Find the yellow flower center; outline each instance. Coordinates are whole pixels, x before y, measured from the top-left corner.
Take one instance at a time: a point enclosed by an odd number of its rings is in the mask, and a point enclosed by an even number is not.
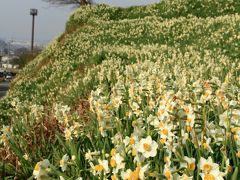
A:
[[[187,115],[190,111],[189,107],[185,107],[184,110]]]
[[[192,131],[192,127],[188,126],[187,127],[187,132],[191,132]]]
[[[104,167],[103,166],[99,164],[100,165],[95,165],[95,170],[99,172],[103,171]]]
[[[37,171],[41,170],[40,169],[40,163],[37,163],[35,166],[34,170]]]
[[[214,176],[211,174],[206,174],[204,178],[204,180],[215,180]]]
[[[164,126],[164,125],[161,121],[158,126],[159,128],[163,128]]]
[[[160,143],[163,144],[167,141],[164,139],[160,139]]]
[[[208,97],[210,94],[210,92],[209,91],[205,91],[204,96]]]
[[[125,178],[125,180],[138,180],[139,178],[139,176],[136,171],[134,172],[130,172],[130,174],[128,178]]]
[[[133,137],[130,138],[130,143],[131,145],[135,144],[135,141]]]
[[[111,180],[117,180],[116,176],[111,176]]]
[[[170,158],[167,156],[164,157],[164,162],[166,163],[170,162]]]
[[[205,173],[209,173],[212,169],[212,166],[208,164],[205,164],[203,167],[203,169]]]
[[[162,131],[162,132],[164,135],[168,135],[168,129],[164,128]]]
[[[116,161],[113,159],[111,159],[110,162],[111,167],[114,167],[112,168],[116,167]]]
[[[6,132],[10,132],[10,128],[8,126],[5,130]]]
[[[188,163],[188,168],[190,171],[194,171],[195,169],[195,163],[190,163],[189,165]]]
[[[156,114],[158,117],[162,115],[164,112],[163,108],[162,110],[158,110]]]
[[[136,149],[132,149],[132,156],[136,156],[136,153],[137,155]]]
[[[168,108],[169,111],[172,111],[174,107],[173,105],[170,105]]]
[[[193,121],[193,118],[189,117],[187,117],[187,122],[190,123]]]
[[[7,138],[6,134],[3,134],[1,138],[3,140],[1,141],[7,142]]]
[[[144,142],[143,147],[145,151],[150,151],[151,150],[151,146],[147,143],[145,143]]]
[[[172,179],[171,178],[171,172],[169,170],[164,173],[164,174],[168,180]]]
[[[204,149],[208,149],[209,147],[210,146],[206,143],[203,143],[203,145]]]
[[[63,164],[63,160],[61,159],[59,162],[61,167]]]
[[[116,154],[116,149],[114,147],[111,151],[111,156],[115,156]]]
[[[211,87],[209,83],[206,81],[205,80],[204,84],[203,84],[206,89],[209,89]]]
[[[69,140],[71,136],[71,131],[67,130],[65,132],[65,136],[66,140]]]
[[[229,173],[231,173],[233,171],[233,167],[229,165],[227,168]]]

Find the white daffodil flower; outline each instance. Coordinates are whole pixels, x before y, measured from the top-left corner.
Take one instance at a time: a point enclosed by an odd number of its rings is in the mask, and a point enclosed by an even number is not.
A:
[[[158,144],[153,140],[152,140],[151,136],[146,137],[148,138],[144,138],[140,140],[138,147],[138,152],[141,152],[145,158],[154,157],[156,156],[157,152]]]
[[[50,163],[48,159],[44,159],[44,160],[37,163],[34,168],[33,175],[35,179],[40,180],[45,179],[43,178],[47,179],[48,177],[48,169],[50,165]]]
[[[69,161],[69,157],[66,153],[62,158],[59,163],[60,163],[61,170],[64,171],[62,172],[66,171],[67,167],[68,159]]]

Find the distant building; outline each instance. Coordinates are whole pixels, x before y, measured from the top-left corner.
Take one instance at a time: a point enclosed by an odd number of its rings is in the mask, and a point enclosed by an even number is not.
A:
[[[17,69],[19,66],[18,62],[19,58],[18,56],[2,56],[0,63],[0,68],[7,69]]]

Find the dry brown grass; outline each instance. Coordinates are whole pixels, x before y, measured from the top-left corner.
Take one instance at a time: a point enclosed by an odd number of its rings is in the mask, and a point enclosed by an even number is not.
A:
[[[16,168],[18,165],[18,160],[17,156],[8,149],[4,148],[0,148],[0,160],[6,163],[9,163],[15,166]]]
[[[74,112],[75,110],[82,119],[83,119],[84,123],[90,122],[89,121],[90,119],[89,114],[90,108],[90,104],[87,98],[80,98],[78,102],[76,104],[74,108]]]

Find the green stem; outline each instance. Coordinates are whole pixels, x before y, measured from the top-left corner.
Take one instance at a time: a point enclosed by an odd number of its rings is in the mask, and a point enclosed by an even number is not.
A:
[[[190,151],[188,145],[189,144],[187,140],[186,143],[186,150],[189,158],[191,156]]]
[[[237,167],[237,162],[236,158],[233,147],[232,139],[230,138],[229,137],[230,148],[233,160],[234,166],[235,167]]]

